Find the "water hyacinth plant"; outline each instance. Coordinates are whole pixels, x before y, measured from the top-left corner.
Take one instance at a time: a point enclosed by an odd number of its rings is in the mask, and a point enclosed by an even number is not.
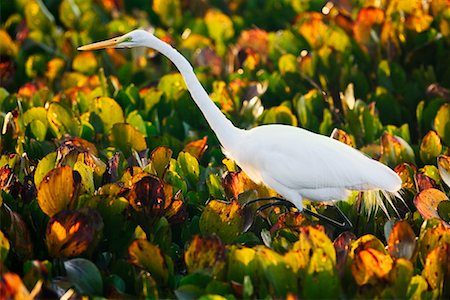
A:
[[[96,296],[112,298],[415,298],[447,299],[450,295],[450,150],[450,5],[447,0],[413,1],[201,1],[17,0],[1,4],[0,51],[0,148],[0,293],[6,297],[29,297]],[[273,190],[255,183],[219,150],[221,145],[192,101],[182,78],[169,62],[153,51],[144,49],[77,52],[78,46],[126,33],[135,28],[147,29],[176,48],[193,64],[198,78],[220,110],[240,129],[275,123],[297,126],[335,138],[392,168],[402,178],[402,196],[406,204],[394,202],[397,213],[388,205],[388,214],[374,209],[363,193],[355,193],[337,205],[354,225],[351,230],[343,231],[293,209],[277,206],[257,211],[265,202],[247,203],[255,199],[277,196]],[[305,201],[306,208],[338,220],[336,209],[316,202]]]

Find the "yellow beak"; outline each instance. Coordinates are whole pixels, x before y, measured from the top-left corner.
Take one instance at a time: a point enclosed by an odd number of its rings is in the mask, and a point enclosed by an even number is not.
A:
[[[94,43],[78,47],[77,50],[84,51],[91,50],[95,50],[107,48],[113,48],[121,41],[120,38],[115,38],[111,39]]]

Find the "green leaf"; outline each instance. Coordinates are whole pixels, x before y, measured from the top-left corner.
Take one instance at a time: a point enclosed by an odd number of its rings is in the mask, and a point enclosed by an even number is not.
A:
[[[146,240],[138,239],[133,242],[128,248],[128,252],[130,256],[130,262],[135,265],[142,268],[150,273],[155,279],[158,283],[164,285],[168,283],[169,273],[166,261],[166,259],[158,246],[152,244]]]
[[[200,228],[200,232],[204,235],[217,234],[224,243],[230,243],[234,241],[242,231],[244,223],[244,219],[239,203],[235,201],[228,203],[216,200],[211,200],[207,205],[202,212],[199,223]]]
[[[74,258],[63,263],[66,272],[66,276],[69,282],[73,284],[78,293],[82,295],[96,296],[96,295],[100,296],[103,292],[103,282],[102,277],[98,269],[95,264],[88,260],[83,258]]]
[[[429,131],[424,137],[422,140],[420,147],[420,156],[422,161],[426,164],[433,164],[436,162],[436,158],[441,154],[442,150],[442,146],[441,141],[439,137],[435,131]]]
[[[108,133],[111,129],[116,123],[125,123],[124,114],[122,109],[119,105],[114,99],[107,97],[100,97],[91,102],[90,108],[91,116],[90,118],[91,120],[96,117],[100,119],[101,124],[92,121],[89,123],[93,124],[97,131],[105,133]]]
[[[191,187],[195,187],[199,179],[200,171],[199,163],[198,163],[197,159],[190,154],[186,152],[180,152],[178,156],[177,161],[182,171],[182,173],[184,177],[187,181]]]
[[[439,109],[434,120],[434,127],[437,133],[441,138],[446,145],[450,147],[450,104],[446,103],[439,108]]]
[[[169,148],[165,147],[157,147],[152,151],[151,156],[151,171],[161,179],[163,179],[166,172],[169,166],[171,159],[173,151]]]
[[[281,106],[274,107],[270,109],[265,113],[263,121],[266,124],[283,124],[295,126],[298,126],[297,119],[295,116],[288,107],[287,107],[283,105],[279,105]]]
[[[76,161],[74,165],[73,170],[78,172],[80,174],[81,178],[81,186],[83,190],[90,194],[93,194],[95,190],[94,181],[94,173],[91,167],[88,166],[84,163],[80,161]]]
[[[298,64],[297,57],[292,54],[285,54],[280,57],[280,58],[278,62],[278,67],[280,71],[281,74],[284,75],[287,73],[294,73],[298,72],[299,67]]]
[[[115,123],[110,131],[109,138],[111,144],[121,150],[126,157],[130,157],[132,153],[132,148],[138,152],[145,150],[147,146],[145,138],[142,133],[129,124],[123,123]]]
[[[3,263],[4,263],[5,259],[6,259],[10,249],[10,245],[9,241],[5,236],[1,230],[0,233],[0,262]]]
[[[64,134],[68,134],[72,136],[77,136],[80,131],[80,125],[78,120],[73,116],[72,112],[56,102],[52,102],[49,106],[47,112],[47,116],[48,122],[53,133],[57,138],[61,138]]]
[[[169,27],[175,27],[179,26],[183,19],[182,16],[182,9],[181,5],[180,0],[154,0],[152,6],[153,10],[159,17],[163,24]]]
[[[448,200],[444,200],[446,201],[442,201],[438,204],[437,209],[438,214],[442,220],[443,220],[448,223],[450,223],[450,201]]]
[[[46,174],[56,166],[57,154],[57,152],[52,152],[48,154],[44,157],[44,158],[40,160],[36,168],[36,170],[34,176],[34,182],[36,187],[39,187],[41,182],[44,178]]]
[[[234,29],[232,20],[229,17],[218,10],[211,9],[206,12],[205,18],[205,22],[210,36],[216,43],[216,49],[217,53],[221,56],[225,54],[226,47],[225,43],[234,36]]]

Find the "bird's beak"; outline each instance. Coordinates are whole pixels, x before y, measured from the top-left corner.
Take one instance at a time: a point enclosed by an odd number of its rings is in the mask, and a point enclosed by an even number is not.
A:
[[[94,43],[78,47],[77,50],[84,51],[91,50],[95,50],[107,48],[113,48],[117,46],[121,41],[121,39],[119,38],[115,38],[111,39]]]

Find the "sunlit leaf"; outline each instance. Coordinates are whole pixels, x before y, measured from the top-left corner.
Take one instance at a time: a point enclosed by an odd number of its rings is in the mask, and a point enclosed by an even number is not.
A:
[[[129,124],[123,123],[115,123],[112,128],[109,135],[109,139],[111,143],[116,147],[120,149],[126,157],[130,157],[133,149],[139,152],[147,149],[146,141],[142,133]]]
[[[80,52],[80,53],[76,55],[72,63],[72,66],[74,70],[84,74],[92,75],[97,69],[98,65],[95,55],[91,52]]]
[[[46,234],[46,242],[49,253],[52,257],[70,257],[77,256],[85,252],[94,250],[97,244],[100,240],[103,228],[103,222],[101,217],[95,210],[89,209],[84,209],[80,211],[75,211],[63,210],[53,216],[47,225]]]
[[[434,188],[430,188],[422,191],[414,197],[414,203],[417,209],[420,213],[424,219],[440,218],[437,209],[439,202],[449,199],[446,194],[439,190]]]
[[[4,30],[0,30],[0,38],[2,41],[2,43],[0,45],[0,54],[3,55],[15,56],[18,50],[18,48],[11,38],[9,34]]]
[[[207,205],[202,212],[199,223],[201,233],[205,235],[214,234],[218,235],[224,243],[229,243],[235,240],[242,230],[244,219],[238,202],[234,201],[228,203],[216,200],[211,200]]]
[[[348,145],[352,147],[355,147],[355,143],[353,138],[344,131],[340,129],[335,128],[331,134],[331,138],[338,140],[343,143]]]
[[[442,145],[439,137],[436,133],[435,131],[429,131],[424,137],[422,140],[420,147],[420,156],[422,161],[427,164],[432,164],[436,162],[436,157],[437,157],[441,154],[442,150]]]
[[[401,258],[396,259],[392,268],[388,276],[391,283],[392,287],[389,291],[394,295],[399,298],[406,298],[408,290],[408,286],[410,282],[413,275],[414,270],[413,265],[409,260]]]
[[[5,260],[7,256],[10,249],[10,245],[9,241],[5,236],[1,230],[0,232],[0,261],[3,263]]]
[[[355,36],[355,38],[358,42],[367,46],[369,44],[371,37],[371,31],[374,25],[383,23],[385,16],[384,12],[382,9],[374,7],[365,7],[358,11],[358,15],[355,23],[353,28],[353,32]]]
[[[225,265],[225,248],[220,239],[214,236],[203,238],[199,236],[195,236],[190,243],[187,249],[184,254],[184,258],[188,272],[192,273],[197,272],[205,272],[214,274],[216,276],[220,276],[220,272],[222,272]]]
[[[0,279],[0,289],[2,292],[2,296],[6,299],[32,299],[29,292],[23,283],[20,276],[12,272],[2,272]]]
[[[74,204],[74,202],[78,196],[78,190],[79,192],[81,178],[78,172],[73,171],[71,167],[67,166],[62,166],[51,170],[45,175],[38,188],[37,196],[39,205],[44,213],[51,217],[63,209],[71,208]]]
[[[443,142],[447,145],[450,145],[450,124],[448,120],[450,120],[450,104],[446,103],[439,108],[439,109],[434,120],[434,127],[437,133],[441,138]]]
[[[138,239],[133,242],[128,248],[128,252],[130,256],[130,262],[135,265],[142,268],[150,273],[158,283],[162,284],[166,284],[168,280],[169,275],[169,271],[166,263],[166,259],[158,246],[154,245],[146,240]]]
[[[170,1],[162,0],[157,0],[152,2],[152,7],[154,11],[159,17],[163,23],[167,26],[178,26],[182,20],[182,15],[181,4],[179,0],[168,0]]]
[[[298,72],[298,63],[297,59],[294,55],[290,54],[286,54],[282,56],[281,57],[278,62],[278,67],[279,69],[281,74],[283,75],[287,73],[293,73]]]
[[[434,188],[432,189],[436,189],[439,187],[438,186],[435,180],[424,173],[420,171],[414,174],[414,178],[417,188],[418,191],[420,192],[427,189]]]
[[[349,254],[350,254],[350,258],[352,258],[360,251],[369,249],[373,249],[378,251],[384,254],[388,254],[382,242],[375,236],[371,234],[367,234],[362,236],[352,243]]]
[[[102,124],[103,125],[99,128],[96,129],[107,134],[113,126],[117,123],[125,123],[124,115],[122,109],[119,105],[114,99],[107,97],[100,97],[91,102],[90,109],[91,113],[91,120],[95,115],[99,118]],[[93,124],[95,128],[95,124],[93,123]]]
[[[387,277],[392,268],[393,263],[391,258],[387,255],[372,248],[371,248],[360,251],[356,254],[351,267],[353,276],[358,285],[371,284],[376,284],[380,280],[382,280]]]
[[[450,243],[446,243],[441,246],[435,248],[427,255],[423,271],[423,275],[426,279],[430,286],[434,290],[439,290],[439,293],[444,297],[448,296],[450,292],[448,288],[445,285],[448,281],[450,277]]]
[[[322,256],[327,256],[326,260],[327,260],[329,264],[334,265],[336,264],[336,253],[333,244],[324,231],[323,228],[316,228],[312,226],[305,227],[300,227],[300,233],[299,240],[294,244],[292,249],[301,251],[305,257],[311,258],[315,250],[320,249]]]
[[[384,133],[381,139],[382,151],[382,161],[392,167],[394,167],[401,163],[405,162],[409,162],[414,163],[415,159],[414,153],[410,145],[406,141],[399,137],[391,135],[392,134]]]
[[[438,247],[443,245],[445,243],[450,243],[450,229],[442,224],[440,221],[438,224],[430,228],[425,229],[420,235],[419,242],[419,255],[423,264],[427,256],[432,250]],[[422,227],[427,224],[423,223]]]
[[[439,172],[440,175],[442,179],[446,184],[446,185],[450,187],[450,156],[442,155],[438,157],[437,161]]]
[[[217,10],[209,9],[205,16],[205,21],[210,37],[215,40],[216,44],[216,48],[219,55],[223,55],[225,51],[225,44],[230,38],[234,36],[234,31],[233,24],[231,20],[228,16]]]
[[[264,120],[263,118],[265,124],[270,124],[274,123],[279,124],[285,124],[295,126],[297,126],[297,119],[294,114],[293,114],[289,108],[283,105],[279,105],[281,106],[274,107],[268,110],[264,116]]]
[[[77,136],[80,130],[79,125],[80,127],[79,121],[73,116],[72,112],[67,109],[61,105],[55,102],[54,102],[49,105],[47,112],[47,117],[50,128],[55,136],[60,139],[64,134],[68,134],[72,136]]]
[[[207,148],[207,136],[199,140],[196,140],[191,142],[184,147],[183,152],[186,152],[190,154],[198,160],[200,160],[200,159]]]
[[[413,276],[408,286],[407,294],[406,298],[411,299],[422,299],[422,294],[428,290],[428,284],[425,278],[419,275],[414,275],[416,276]]]

